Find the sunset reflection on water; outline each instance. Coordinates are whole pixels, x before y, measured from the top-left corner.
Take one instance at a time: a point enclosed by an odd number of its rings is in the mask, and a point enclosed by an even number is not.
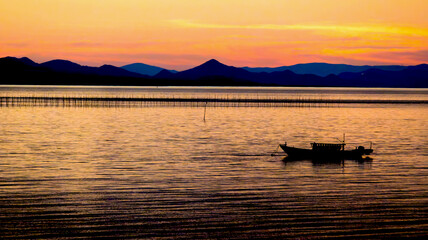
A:
[[[288,108],[258,108],[208,107],[205,123],[203,119],[204,109],[200,107],[83,108],[41,107],[1,107],[0,131],[2,135],[0,153],[0,223],[4,238],[57,238],[65,236],[88,238],[92,236],[123,238],[179,237],[192,238],[307,237],[398,237],[403,236],[418,237],[426,235],[427,187],[427,131],[428,111],[426,105],[372,106],[350,105],[346,107]],[[349,148],[374,142],[371,162],[346,161],[342,164],[315,164],[310,161],[283,162],[281,157],[270,157],[278,144],[286,141],[291,145],[308,148],[311,141],[334,142],[344,134]]]

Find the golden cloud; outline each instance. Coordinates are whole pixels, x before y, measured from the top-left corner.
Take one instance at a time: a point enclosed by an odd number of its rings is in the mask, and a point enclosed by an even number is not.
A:
[[[359,34],[374,34],[395,35],[428,37],[428,29],[412,27],[393,26],[371,25],[323,25],[301,24],[281,25],[283,24],[255,24],[245,25],[223,24],[219,24],[199,23],[182,19],[169,20],[174,25],[185,28],[218,29],[237,29],[260,30],[299,30],[310,31],[333,32],[352,35]]]

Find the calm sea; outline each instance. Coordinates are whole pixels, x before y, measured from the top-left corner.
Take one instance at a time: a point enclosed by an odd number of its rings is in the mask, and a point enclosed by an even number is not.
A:
[[[352,239],[395,238],[420,238],[428,236],[428,104],[347,104],[331,106],[292,107],[185,107],[159,106],[131,107],[54,107],[28,106],[0,107],[0,239],[24,238],[29,239],[103,238],[120,239],[252,239],[275,238],[309,239],[324,238]],[[105,87],[26,87],[4,86],[0,88],[1,96],[230,96],[293,97],[339,99],[428,99],[428,89],[263,88],[137,88]],[[342,163],[319,164],[308,161],[283,161],[281,156],[270,156],[280,143],[309,148],[312,141],[336,142],[345,134],[348,148],[373,143],[372,161],[359,162],[347,160]]]

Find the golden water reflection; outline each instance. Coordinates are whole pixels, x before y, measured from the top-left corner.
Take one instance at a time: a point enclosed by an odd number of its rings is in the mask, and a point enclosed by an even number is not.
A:
[[[208,108],[205,123],[203,119],[204,108],[155,107],[139,108],[74,108],[46,107],[0,108],[1,132],[0,165],[0,221],[6,238],[14,236],[56,238],[67,232],[76,237],[101,236],[130,237],[170,237],[183,236],[190,238],[235,236],[242,238],[253,236],[287,237],[346,236],[351,237],[404,236],[422,236],[426,234],[426,207],[428,134],[428,111],[426,106],[385,106],[333,108]],[[374,144],[373,161],[362,163],[347,161],[343,164],[315,164],[309,161],[283,162],[280,157],[271,157],[270,153],[283,141],[298,147],[308,147],[312,141],[333,141],[344,133],[349,146],[365,145],[371,140]]]

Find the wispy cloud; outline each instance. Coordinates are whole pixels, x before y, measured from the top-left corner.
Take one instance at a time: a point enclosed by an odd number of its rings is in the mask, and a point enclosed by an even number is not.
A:
[[[393,26],[371,25],[324,25],[302,24],[263,24],[236,25],[232,24],[215,24],[192,22],[194,21],[179,19],[174,20],[170,20],[171,23],[180,27],[187,28],[216,29],[237,29],[260,30],[293,30],[316,31],[323,31],[353,34],[362,34],[367,33],[399,35],[428,37],[428,29],[422,28]]]
[[[425,50],[411,51],[404,51],[386,52],[379,54],[372,54],[375,56],[381,57],[385,59],[392,59],[396,61],[403,62],[407,62],[418,63],[423,62],[427,63],[428,61],[428,50],[424,49]]]
[[[20,48],[29,46],[31,44],[24,42],[0,42],[0,46],[3,45],[7,47],[14,48]]]
[[[322,61],[334,63],[343,63],[361,65],[371,64],[372,65],[398,64],[403,65],[414,65],[428,62],[428,50],[405,51],[397,49],[393,51],[389,50],[372,52],[364,52],[349,54],[342,54],[326,52],[318,53],[311,53],[303,54],[300,56],[309,58],[312,61]]]
[[[106,44],[104,44],[97,42],[73,42],[68,44],[70,45],[68,46],[75,47],[80,47],[84,48],[89,47],[101,47],[105,45]]]

